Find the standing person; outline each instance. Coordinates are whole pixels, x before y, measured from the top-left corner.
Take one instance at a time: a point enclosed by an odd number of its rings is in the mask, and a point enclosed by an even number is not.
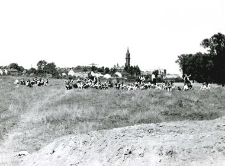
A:
[[[185,74],[184,79],[184,83],[185,85],[189,83],[190,83],[190,79],[188,78],[192,75],[187,76],[187,74]]]
[[[152,74],[152,81],[155,86],[156,84],[156,78],[154,74]]]
[[[185,85],[188,86],[189,89],[193,88],[192,87],[189,77],[192,75],[187,76],[187,74],[185,74],[184,79],[184,87]]]

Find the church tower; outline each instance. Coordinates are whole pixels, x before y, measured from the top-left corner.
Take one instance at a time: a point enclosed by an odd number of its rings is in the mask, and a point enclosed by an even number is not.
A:
[[[126,59],[125,57],[126,61],[125,66],[130,67],[130,57],[129,48],[127,48]]]

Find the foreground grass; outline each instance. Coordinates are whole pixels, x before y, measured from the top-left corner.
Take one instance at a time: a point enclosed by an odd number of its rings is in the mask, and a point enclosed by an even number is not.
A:
[[[201,91],[197,90],[185,92],[180,92],[176,91],[170,92],[153,90],[135,91],[121,91],[112,89],[108,90],[96,90],[92,89],[82,90],[74,90],[66,91],[61,80],[52,80],[50,86],[46,87],[41,87],[27,88],[22,86],[14,89],[10,91],[1,104],[5,104],[4,108],[5,116],[1,116],[0,127],[3,123],[5,127],[10,126],[6,131],[10,132],[11,128],[16,128],[24,134],[18,139],[20,143],[18,146],[21,150],[25,149],[31,151],[37,150],[45,144],[60,136],[70,134],[83,133],[94,130],[109,129],[145,123],[155,123],[182,120],[211,120],[225,115],[225,103],[223,102],[225,98],[225,91],[221,88],[216,88],[209,91]],[[4,135],[3,129],[0,128],[1,134]]]
[[[0,77],[0,140],[2,140],[4,135],[15,125],[18,120],[18,113],[15,113],[13,110],[13,106],[18,102],[11,96],[13,90],[14,92],[15,88],[12,84],[13,80],[11,77]]]

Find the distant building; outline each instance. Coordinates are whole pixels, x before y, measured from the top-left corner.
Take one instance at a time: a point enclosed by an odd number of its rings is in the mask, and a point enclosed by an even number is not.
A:
[[[70,69],[69,73],[68,71],[68,76],[72,76],[86,78],[88,77],[88,72],[85,72],[79,69]]]
[[[88,72],[78,72],[77,74],[76,72],[74,76],[76,77],[87,78],[88,76]]]
[[[141,75],[144,76],[148,76],[152,75],[152,71],[141,71]]]
[[[164,78],[167,74],[167,73],[166,69],[158,69],[158,75],[162,78]]]
[[[19,74],[18,70],[16,69],[12,69],[14,68],[8,70],[9,74],[10,75],[14,76],[18,76]]]
[[[115,72],[121,72],[121,74],[124,70],[124,66],[119,66],[119,64],[116,65],[115,64],[113,68],[117,71]]]
[[[75,76],[75,73],[73,69],[70,69],[70,71],[68,73],[69,76]]]
[[[164,80],[169,81],[174,81],[178,79],[183,79],[177,74],[167,74],[164,79]]]
[[[154,71],[158,71],[157,79],[158,78],[164,78],[166,76],[167,72],[167,70],[165,69],[151,69],[143,71],[141,73],[143,76],[152,75]]]

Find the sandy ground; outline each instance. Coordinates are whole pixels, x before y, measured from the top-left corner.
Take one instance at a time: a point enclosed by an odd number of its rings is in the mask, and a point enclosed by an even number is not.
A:
[[[176,166],[185,165],[194,165],[216,165],[220,166],[225,165],[225,117],[214,120],[206,121],[188,121],[165,123],[140,125],[122,128],[118,128],[110,130],[94,131],[87,134],[75,135],[68,135],[57,139],[48,145],[36,152],[23,157],[17,156],[18,152],[13,152],[13,148],[11,148],[11,155],[9,154],[10,150],[9,146],[13,139],[13,135],[4,143],[6,155],[8,154],[7,158],[13,157],[12,161],[18,166],[19,161],[21,166],[79,166],[94,165],[125,166],[140,165],[138,166],[161,165],[178,165]],[[4,164],[13,165],[13,162],[9,163],[10,162]]]

